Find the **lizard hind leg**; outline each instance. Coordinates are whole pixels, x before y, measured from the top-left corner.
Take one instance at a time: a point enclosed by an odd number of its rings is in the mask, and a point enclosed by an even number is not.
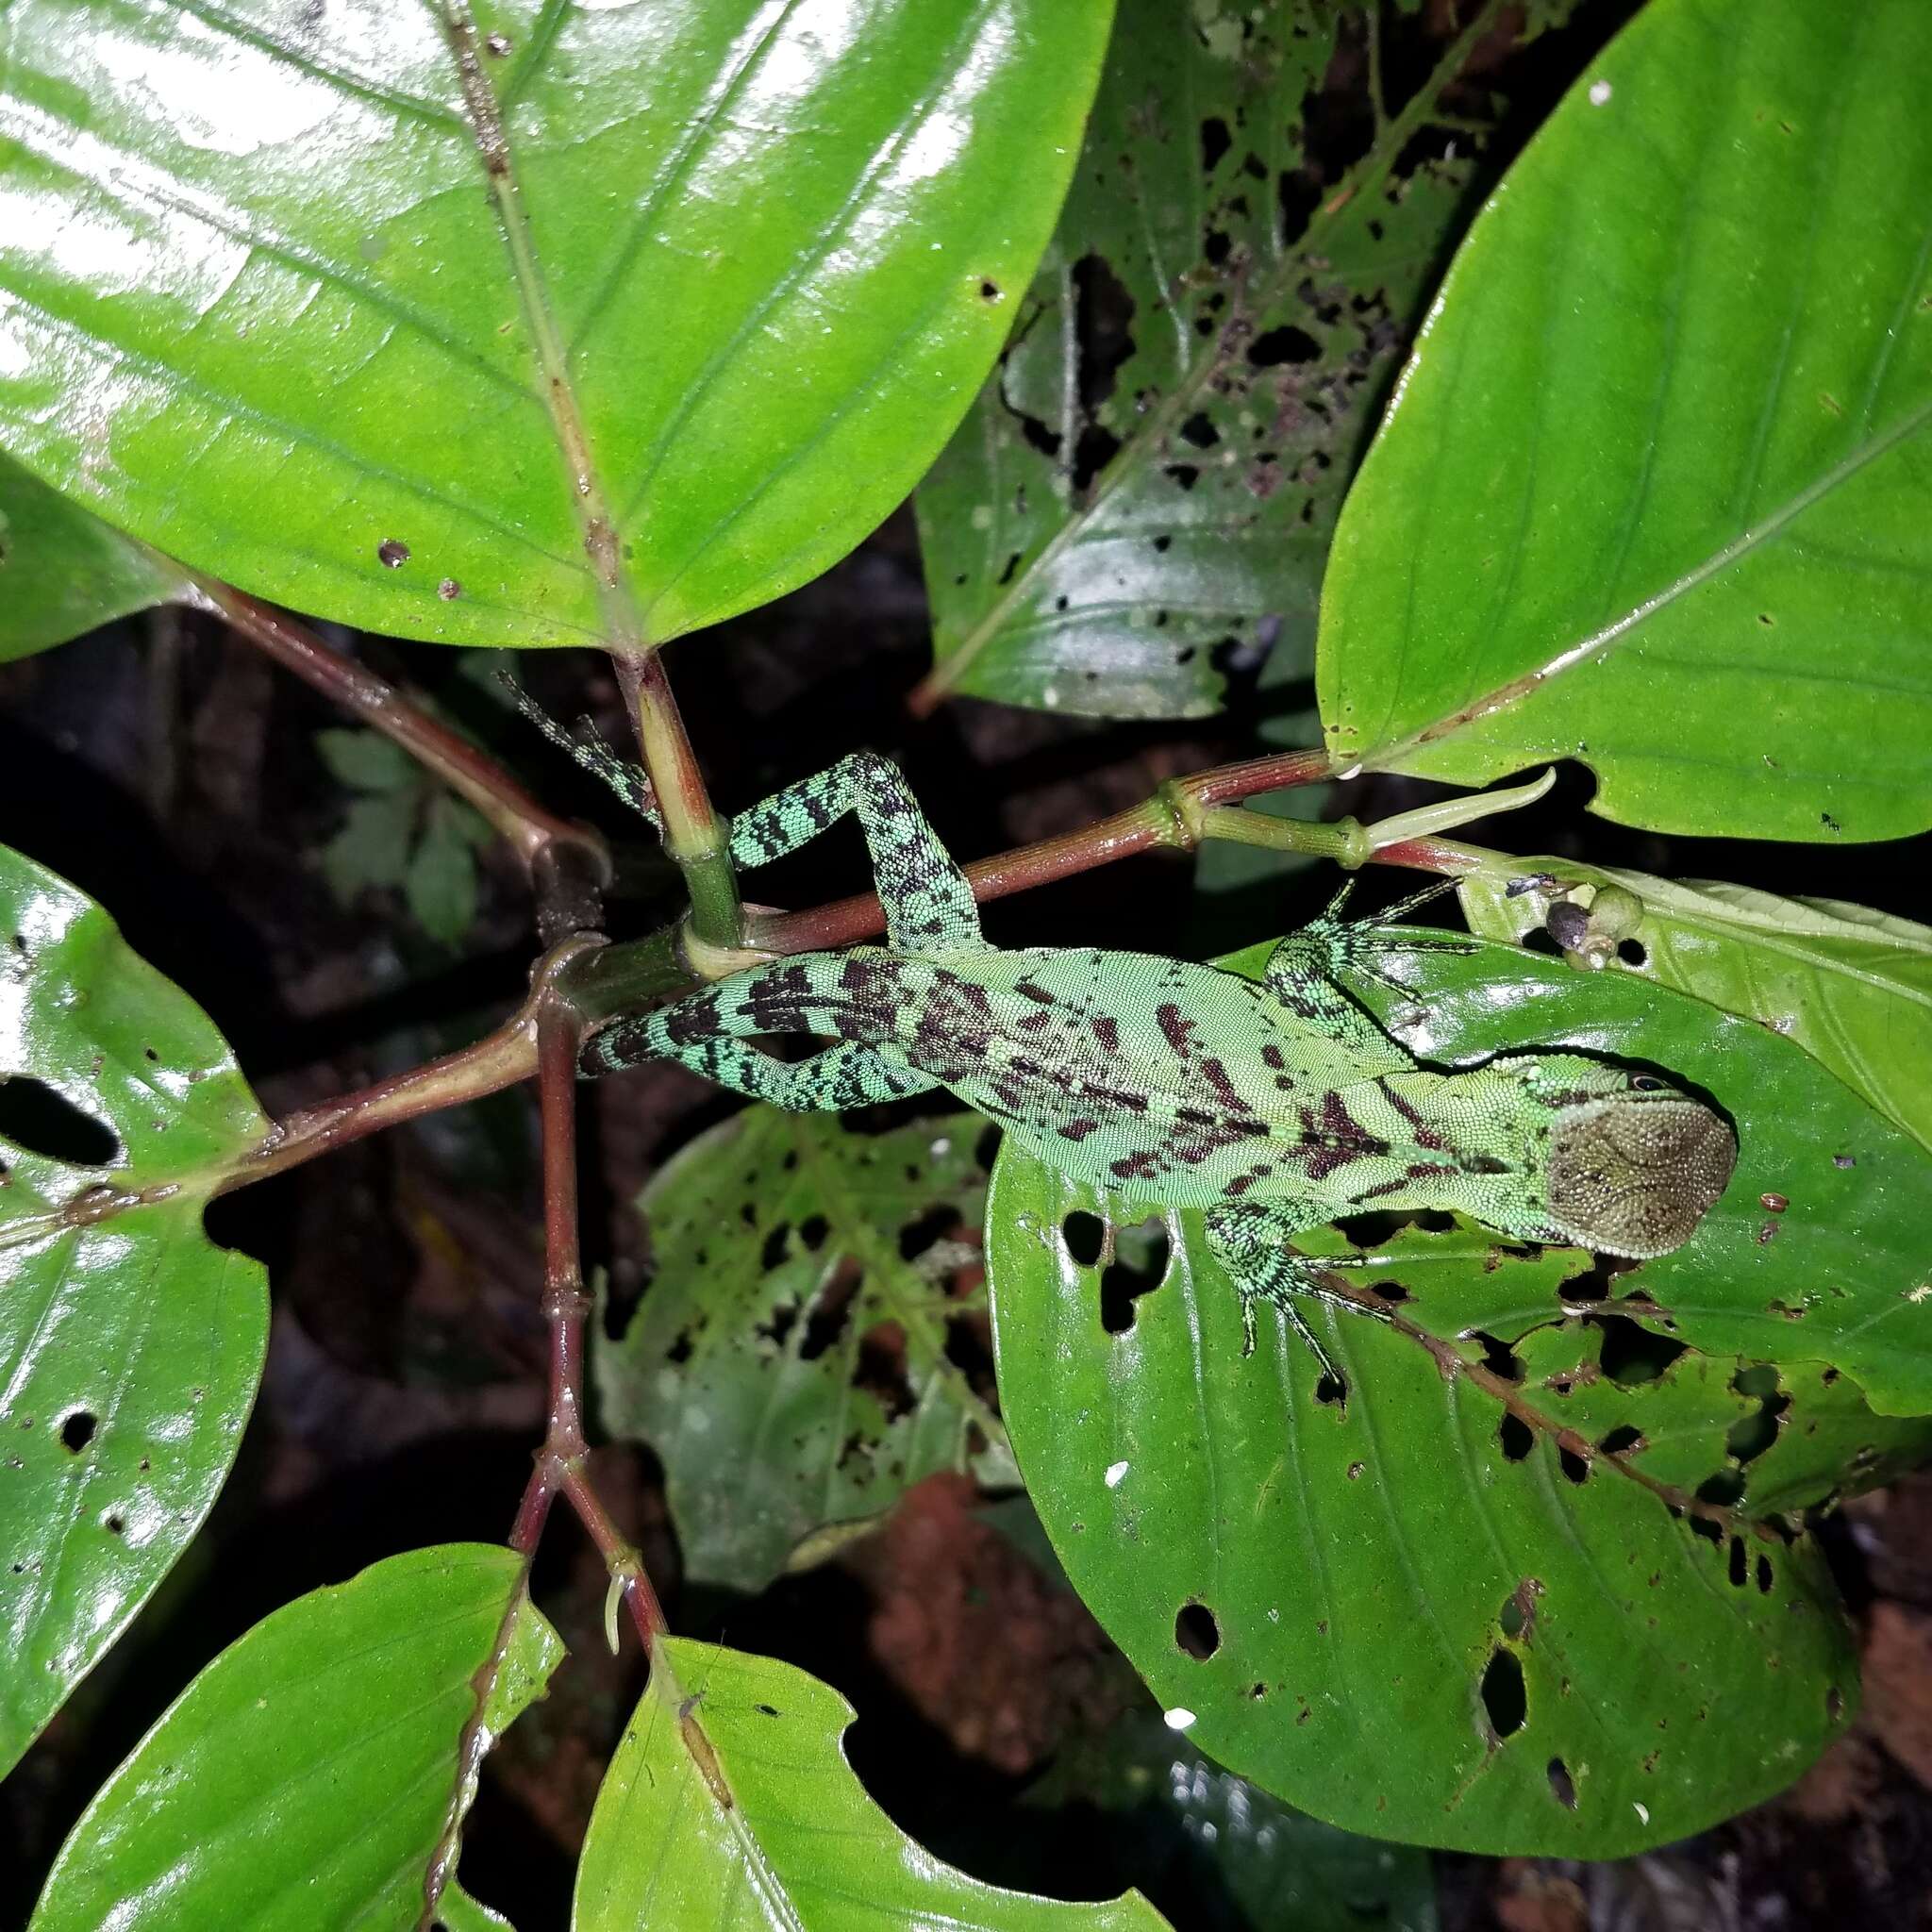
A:
[[[867,847],[891,946],[904,953],[932,955],[975,950],[983,945],[976,906],[967,879],[924,818],[897,767],[877,753],[853,753],[824,772],[784,789],[731,820],[730,857],[741,867],[756,867],[781,858],[815,837],[849,810],[856,814]]]
[[[1233,1281],[1242,1300],[1244,1356],[1254,1352],[1254,1305],[1260,1300],[1272,1305],[1316,1359],[1323,1376],[1340,1390],[1347,1384],[1304,1318],[1299,1304],[1307,1300],[1388,1323],[1389,1313],[1325,1286],[1320,1266],[1292,1251],[1293,1237],[1324,1223],[1327,1208],[1286,1203],[1257,1203],[1218,1207],[1206,1217],[1208,1246]]]

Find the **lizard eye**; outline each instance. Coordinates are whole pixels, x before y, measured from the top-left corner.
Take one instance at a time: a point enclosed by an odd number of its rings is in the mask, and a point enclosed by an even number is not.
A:
[[[1633,1091],[1665,1091],[1665,1082],[1654,1076],[1639,1074],[1631,1077],[1630,1085]]]

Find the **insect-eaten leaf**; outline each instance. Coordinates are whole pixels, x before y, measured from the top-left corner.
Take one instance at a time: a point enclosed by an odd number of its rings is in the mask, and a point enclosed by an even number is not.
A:
[[[1393,1316],[1385,1325],[1322,1307],[1310,1317],[1347,1383],[1338,1390],[1275,1318],[1245,1357],[1239,1293],[1208,1254],[1194,1214],[1166,1214],[1166,1264],[1124,1297],[1106,1230],[1143,1215],[1006,1148],[989,1198],[989,1267],[1001,1398],[1028,1490],[1070,1578],[1187,1736],[1236,1773],[1327,1820],[1365,1833],[1477,1851],[1612,1856],[1685,1835],[1788,1784],[1846,1721],[1857,1694],[1856,1653],[1828,1573],[1791,1513],[1906,1466],[1932,1443],[1932,1356],[1916,1341],[1931,1162],[1789,1040],[1631,976],[1585,975],[1518,948],[1481,944],[1471,957],[1394,951],[1385,963],[1414,997],[1365,984],[1359,993],[1425,1061],[1450,1065],[1521,1047],[1570,1048],[1667,1070],[1731,1114],[1741,1146],[1733,1182],[1685,1248],[1641,1266],[1605,1268],[1576,1251],[1520,1249],[1447,1216],[1360,1217],[1298,1245],[1367,1262],[1331,1279]],[[1226,962],[1258,974],[1268,947]],[[1761,1205],[1782,1173],[1778,1216]]]
[[[214,1246],[202,1227],[202,1207],[217,1179],[270,1131],[226,1045],[194,1003],[132,953],[101,907],[32,860],[0,847],[0,1343],[9,1366],[0,1414],[0,1615],[9,1637],[0,1673],[0,1769],[11,1764],[146,1601],[202,1524],[230,1469],[259,1378],[267,1334],[266,1280],[258,1262]]]
[[[652,1255],[650,1282],[635,1308],[617,1308],[604,1288],[592,1369],[605,1427],[649,1442],[661,1458],[689,1576],[754,1591],[806,1552],[831,1548],[823,1532],[881,1515],[905,1488],[940,1470],[964,1470],[1007,1447],[991,1397],[978,1241],[986,1183],[984,1122],[961,1113],[867,1135],[826,1116],[791,1114],[758,1104],[705,1133],[661,1169],[637,1202]]]
[[[1000,1890],[942,1863],[905,1835],[870,1798],[850,1768],[840,1740],[854,1713],[838,1692],[791,1664],[686,1640],[665,1639],[654,1650],[650,1678],[600,1790],[579,1865],[573,1923],[579,1932],[632,1932],[639,1927],[705,1925],[711,1932],[758,1932],[773,1924],[849,1928],[851,1932],[896,1932],[907,1926],[943,1925],[955,1932],[1156,1932],[1167,1923],[1137,1894],[1092,1904],[1074,1904]]]

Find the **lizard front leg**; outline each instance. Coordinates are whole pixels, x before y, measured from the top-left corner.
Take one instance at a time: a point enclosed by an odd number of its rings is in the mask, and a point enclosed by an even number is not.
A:
[[[1298,1300],[1305,1299],[1387,1322],[1387,1312],[1331,1289],[1321,1278],[1323,1269],[1336,1263],[1317,1263],[1294,1252],[1291,1243],[1298,1235],[1326,1224],[1335,1210],[1330,1204],[1276,1200],[1222,1206],[1209,1211],[1204,1222],[1208,1248],[1231,1278],[1241,1297],[1245,1356],[1254,1352],[1254,1303],[1263,1299],[1273,1306],[1313,1355],[1324,1375],[1340,1387],[1345,1383],[1299,1310]]]

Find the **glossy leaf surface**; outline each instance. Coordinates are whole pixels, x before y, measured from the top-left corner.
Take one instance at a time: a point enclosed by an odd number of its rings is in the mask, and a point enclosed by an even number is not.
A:
[[[1391,1326],[1314,1309],[1315,1326],[1351,1385],[1343,1408],[1285,1327],[1264,1317],[1257,1355],[1243,1359],[1239,1299],[1187,1216],[1167,1216],[1170,1258],[1124,1305],[1072,1215],[1140,1219],[1008,1150],[999,1158],[989,1209],[989,1254],[1002,1405],[1030,1492],[1073,1581],[1187,1733],[1234,1772],[1349,1829],[1469,1849],[1607,1856],[1679,1837],[1790,1782],[1840,1724],[1857,1672],[1834,1591],[1808,1539],[1790,1545],[1750,1528],[1750,1515],[1797,1507],[1916,1458],[1932,1430],[1872,1414],[1843,1359],[1888,1385],[1886,1407],[1925,1407],[1926,1363],[1892,1359],[1918,1311],[1928,1174],[1922,1149],[1874,1117],[1791,1042],[1661,990],[1493,946],[1470,958],[1394,952],[1390,970],[1426,993],[1418,1005],[1376,995],[1424,1058],[1445,1062],[1520,1045],[1575,1046],[1674,1070],[1734,1113],[1743,1146],[1737,1178],[1685,1250],[1604,1281],[1582,1254],[1516,1252],[1468,1227],[1351,1225],[1371,1265],[1335,1279],[1394,1303]],[[1808,1227],[1795,1190],[1771,1242],[1757,1196],[1777,1169],[1807,1175]],[[1851,1224],[1860,1230],[1845,1301],[1817,1291]],[[1858,1135],[1857,1168],[1833,1164],[1838,1133]],[[1345,1249],[1330,1232],[1300,1243],[1315,1254]],[[1854,1184],[1811,1190],[1811,1166]],[[1230,963],[1258,973],[1265,946]]]
[[[817,1531],[879,1516],[908,1486],[938,1471],[968,1468],[977,1445],[1005,1443],[998,1420],[947,1352],[956,1331],[984,1318],[977,1241],[987,1176],[974,1153],[985,1125],[972,1114],[923,1121],[875,1136],[849,1131],[836,1119],[752,1106],[699,1137],[658,1172],[638,1201],[655,1269],[642,1301],[615,1342],[600,1320],[593,1370],[604,1428],[649,1442],[662,1461],[688,1575],[749,1591],[762,1588]],[[974,1271],[970,1292],[954,1293],[962,1270]]]
[[[18,854],[0,848],[0,1341],[7,1367],[0,1403],[0,1540],[8,1556],[0,1572],[0,1766],[9,1765],[142,1605],[199,1527],[229,1471],[258,1382],[267,1332],[266,1277],[255,1259],[215,1248],[202,1227],[202,1207],[216,1174],[269,1130],[225,1044],[192,1002],[132,953],[104,910],[63,880]]]
[[[16,658],[64,641],[110,620],[167,600],[180,589],[180,579],[166,564],[58,493],[0,452],[0,662]]]
[[[1462,881],[1459,897],[1473,928],[1491,938],[1519,939],[1543,925],[1560,898],[1591,909],[1601,888],[1617,887],[1638,901],[1590,950],[1615,970],[1633,971],[1762,1024],[1801,1044],[1849,1087],[1927,1146],[1932,1146],[1932,928],[1844,902],[1790,898],[1724,883],[1674,880],[1553,859],[1524,859],[1510,868],[1529,888],[1510,895],[1508,879],[1481,873]]]
[[[791,1665],[684,1640],[660,1642],[647,1686],[600,1790],[578,1872],[574,1932],[641,1932],[703,1924],[708,1932],[748,1932],[778,1924],[831,1932],[899,1932],[906,1927],[996,1932],[1150,1932],[1167,1923],[1133,1893],[1105,1904],[1066,1904],[997,1890],[941,1863],[901,1832],[871,1800],[845,1760],[840,1739],[855,1714],[839,1693]]]
[[[852,546],[910,488],[983,377],[1052,225],[1099,68],[1109,0],[680,0],[615,9],[494,0],[475,9],[354,7],[296,15],[275,0],[221,8],[24,0],[8,10],[0,75],[0,441],[44,478],[160,549],[266,596],[362,627],[452,642],[531,645],[678,636],[801,583]],[[616,586],[600,600],[591,558]]]
[[[1317,686],[1330,746],[1339,758],[1474,784],[1550,756],[1576,756],[1597,773],[1596,810],[1654,829],[1812,840],[1887,838],[1932,825],[1932,269],[1923,211],[1932,201],[1932,13],[1918,0],[1655,0],[1576,83],[1470,230],[1341,519],[1324,592]]]
[[[537,1695],[563,1653],[555,1633],[520,1593],[520,1559],[504,1548],[455,1544],[386,1558],[342,1585],[311,1592],[269,1616],[203,1670],[97,1795],[61,1850],[31,1924],[33,1932],[155,1932],[247,1925],[268,1932],[347,1925],[402,1932],[419,1923],[425,1874],[458,1794],[458,1742],[476,1711],[475,1675],[491,1658],[507,1614],[515,1616],[486,1722],[496,1733]]]
[[[1339,42],[1336,9],[1294,0],[1247,7],[1125,0],[1066,209],[997,370],[916,497],[934,622],[935,672],[926,688],[1093,716],[1198,716],[1219,708],[1229,661],[1271,648],[1307,678],[1317,587],[1341,495],[1423,291],[1458,224],[1471,170],[1466,158],[1394,170],[1468,50],[1444,51],[1441,70],[1392,117],[1379,109],[1371,151],[1338,183],[1305,158],[1305,124]]]

